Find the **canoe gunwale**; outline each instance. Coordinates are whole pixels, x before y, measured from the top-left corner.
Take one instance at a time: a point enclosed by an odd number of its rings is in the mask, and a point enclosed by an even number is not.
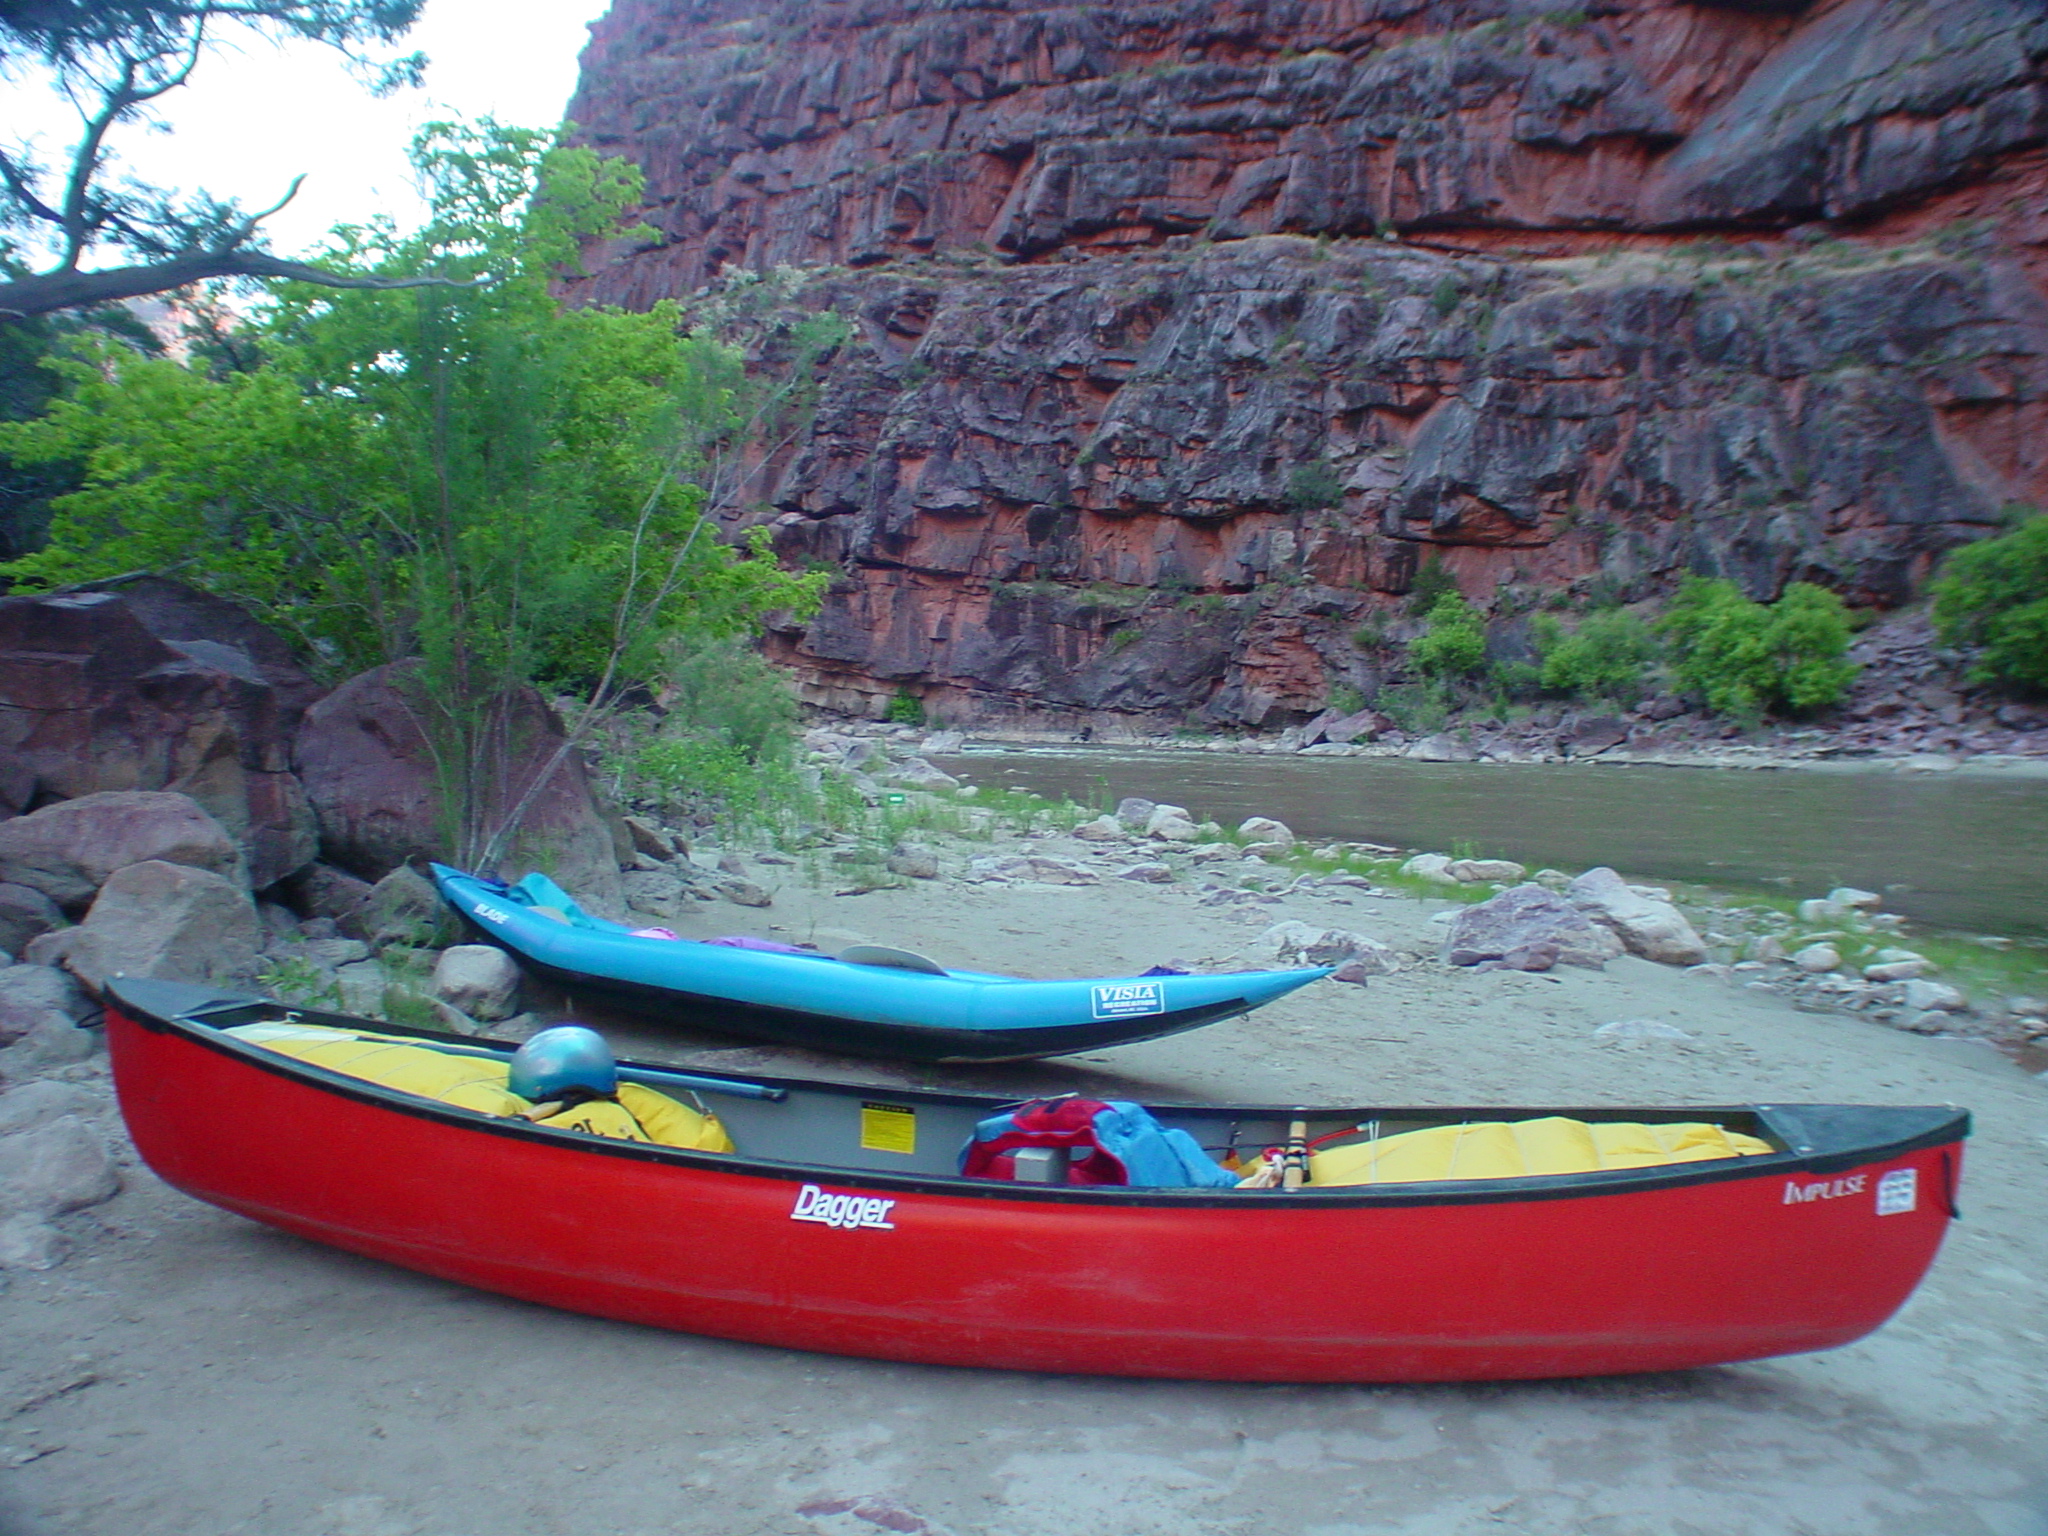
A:
[[[1108,1206],[1219,1207],[1264,1211],[1527,1203],[1632,1194],[1687,1186],[1829,1173],[1959,1143],[1970,1133],[1970,1113],[1953,1108],[1923,1129],[1881,1141],[1640,1168],[1560,1175],[1254,1191],[1106,1186],[1044,1186],[781,1160],[750,1154],[722,1154],[593,1136],[445,1104],[306,1062],[231,1036],[201,1014],[270,1006],[297,1022],[418,1039],[422,1043],[513,1051],[517,1043],[407,1027],[216,993],[213,1000],[165,1015],[125,995],[122,978],[109,987],[111,1004],[130,1023],[152,1033],[169,1033],[262,1071],[367,1105],[488,1134],[588,1153],[791,1184],[812,1183],[973,1199]],[[1752,1118],[1773,1141],[1786,1140],[1768,1122],[1777,1105],[1655,1107],[1387,1106],[1371,1112],[1386,1119],[1532,1118],[1561,1114],[1597,1121]],[[694,1077],[916,1103],[995,1108],[1019,1102],[1015,1098],[688,1069]],[[1159,1105],[1154,1110],[1252,1119],[1345,1118],[1362,1113],[1359,1106]],[[623,1072],[665,1073],[659,1064],[621,1060]],[[1943,1207],[1956,1217],[1953,1167]],[[1929,1114],[1934,1106],[1897,1106]]]

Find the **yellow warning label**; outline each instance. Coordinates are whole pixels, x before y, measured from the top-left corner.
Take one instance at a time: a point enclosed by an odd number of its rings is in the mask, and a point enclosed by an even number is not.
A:
[[[862,1149],[909,1155],[915,1154],[916,1130],[915,1112],[912,1108],[867,1102],[861,1105],[860,1145]]]

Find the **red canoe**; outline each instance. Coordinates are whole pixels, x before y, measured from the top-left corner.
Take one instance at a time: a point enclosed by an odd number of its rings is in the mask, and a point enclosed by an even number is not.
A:
[[[1901,1305],[1931,1264],[1954,1208],[1968,1114],[1951,1108],[1786,1105],[1674,1110],[1154,1108],[1207,1145],[1256,1146],[1285,1139],[1292,1119],[1319,1135],[1361,1123],[1394,1130],[1561,1113],[1594,1123],[1709,1121],[1778,1149],[1758,1155],[1596,1173],[1278,1190],[1038,1186],[958,1177],[954,1157],[977,1121],[1007,1106],[996,1098],[622,1067],[622,1076],[703,1095],[741,1149],[728,1155],[611,1140],[452,1107],[289,1058],[226,1031],[279,1019],[376,1031],[475,1052],[492,1044],[302,1011],[167,983],[120,981],[113,988],[107,1030],[122,1110],[150,1167],[186,1193],[301,1235],[417,1270],[551,1306],[689,1332],[830,1352],[934,1363],[1140,1376],[1292,1381],[1482,1380],[1667,1370],[1831,1348],[1868,1335]]]

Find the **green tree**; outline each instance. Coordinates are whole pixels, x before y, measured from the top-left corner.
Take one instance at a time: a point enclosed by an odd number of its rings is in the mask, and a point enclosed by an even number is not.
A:
[[[1974,680],[2048,693],[2048,515],[2035,513],[2009,534],[1960,548],[1950,554],[1933,586],[1935,622],[1945,642],[1976,648],[1971,674]]]
[[[1408,594],[1407,611],[1411,616],[1427,616],[1442,597],[1459,592],[1456,581],[1435,553],[1431,553],[1420,565]]]
[[[1565,634],[1553,615],[1539,615],[1536,622],[1538,648],[1542,656],[1540,683],[1545,690],[1587,699],[1609,699],[1625,705],[1634,703],[1643,693],[1648,672],[1660,657],[1661,647],[1654,632],[1642,619],[1622,609],[1593,611],[1572,634]]]
[[[1807,582],[1790,584],[1776,604],[1766,606],[1748,599],[1732,581],[1689,576],[1657,627],[1669,638],[1675,672],[1682,684],[1700,693],[1714,712],[1753,718],[1770,708],[1805,714],[1840,701],[1860,669],[1845,659],[1852,627],[1838,595]]]
[[[707,504],[745,414],[739,357],[707,337],[679,334],[677,310],[561,309],[548,283],[575,264],[580,240],[614,233],[639,196],[638,172],[538,132],[486,126],[435,125],[415,145],[415,164],[433,199],[430,224],[409,236],[383,224],[340,230],[330,262],[368,277],[429,262],[492,280],[475,286],[339,292],[293,284],[260,320],[261,367],[216,376],[110,349],[64,366],[72,389],[43,419],[0,429],[0,452],[84,463],[85,486],[57,502],[50,547],[0,570],[27,585],[54,586],[141,568],[161,570],[244,601],[297,635],[337,673],[385,661],[411,660],[416,713],[437,757],[457,857],[488,863],[523,811],[486,826],[515,744],[506,739],[517,689],[531,680],[579,689],[589,701],[569,733],[573,744],[629,684],[653,678],[670,635],[727,636],[747,630],[765,610],[814,603],[821,579],[786,575],[767,553],[765,531],[736,551],[708,533]]]
[[[1442,684],[1468,679],[1483,671],[1486,663],[1486,644],[1483,615],[1455,591],[1439,597],[1428,612],[1426,632],[1408,643],[1409,664],[1422,676]]]

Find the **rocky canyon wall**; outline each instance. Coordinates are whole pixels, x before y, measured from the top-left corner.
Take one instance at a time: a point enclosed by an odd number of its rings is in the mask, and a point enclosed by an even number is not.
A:
[[[1806,578],[1878,607],[1907,600],[1943,549],[1995,530],[2008,504],[2048,499],[2048,11],[2033,0],[1842,0],[1820,4],[1615,0],[1569,9],[1496,0],[1287,0],[1092,6],[927,0],[621,0],[595,30],[573,116],[588,141],[645,167],[652,242],[593,250],[572,298],[637,306],[677,295],[749,339],[766,369],[788,354],[792,318],[834,310],[846,337],[817,360],[805,413],[766,438],[742,521],[770,521],[784,557],[838,571],[825,611],[773,646],[818,701],[871,709],[906,690],[951,719],[1020,711],[1266,725],[1319,709],[1340,686],[1371,696],[1398,655],[1403,595],[1432,558],[1493,616],[1493,643],[1511,653],[1541,603],[1657,594],[1688,569],[1732,575],[1759,596]]]

